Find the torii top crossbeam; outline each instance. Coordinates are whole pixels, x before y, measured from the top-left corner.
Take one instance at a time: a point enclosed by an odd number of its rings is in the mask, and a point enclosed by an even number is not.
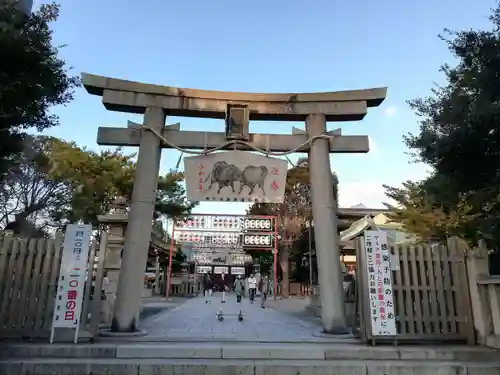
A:
[[[283,121],[304,121],[309,114],[316,113],[324,114],[327,121],[355,121],[362,120],[367,112],[367,108],[379,106],[386,97],[387,87],[356,90],[315,93],[286,93],[278,94],[229,92],[181,88],[142,83],[83,73],[82,78],[83,85],[90,94],[102,96],[103,105],[109,110],[131,113],[144,113],[147,107],[162,107],[167,115],[175,116],[224,119],[228,104],[246,104],[250,111],[250,120]]]

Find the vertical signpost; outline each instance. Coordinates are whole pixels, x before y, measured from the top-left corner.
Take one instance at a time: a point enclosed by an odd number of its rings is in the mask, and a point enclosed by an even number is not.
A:
[[[276,216],[274,219],[274,237],[273,258],[273,299],[276,300],[277,296],[277,268],[278,258],[277,260],[278,252],[278,245],[279,241],[278,234],[278,220]]]
[[[77,343],[78,339],[81,317],[85,280],[86,276],[92,228],[91,225],[68,224],[66,228],[65,236],[63,246],[61,263],[53,318],[50,337],[50,343],[53,343],[54,339],[55,329],[60,328],[67,328],[74,329],[74,343]],[[92,270],[89,270],[89,277],[92,277]]]
[[[166,299],[168,299],[170,294],[171,284],[172,263],[175,244],[175,237],[174,239],[175,233],[175,222],[174,220],[173,225],[172,234],[170,244],[169,258],[168,267],[167,271],[168,273],[166,280],[166,286],[165,295]]]
[[[390,260],[390,253],[387,241],[387,234],[383,231],[364,231],[364,243],[368,288],[368,304],[371,329],[371,336],[374,337],[386,336],[393,337],[397,334],[395,319],[392,283],[392,274]]]

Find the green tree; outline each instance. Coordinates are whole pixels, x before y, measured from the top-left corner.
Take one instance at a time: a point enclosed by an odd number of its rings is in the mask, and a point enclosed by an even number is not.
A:
[[[459,199],[451,206],[445,209],[443,203],[437,200],[428,183],[436,181],[431,178],[426,181],[417,183],[410,181],[404,182],[402,188],[397,188],[384,185],[386,195],[397,203],[395,205],[385,204],[391,211],[387,216],[393,222],[401,223],[405,231],[416,235],[418,239],[424,242],[433,241],[444,242],[448,236],[461,236],[474,221],[478,216],[466,199]]]
[[[15,163],[0,186],[1,225],[5,228],[11,229],[29,236],[35,229],[44,229],[48,227],[59,227],[69,222],[82,222],[92,224],[96,229],[99,224],[98,216],[108,212],[116,196],[131,197],[135,170],[134,154],[125,155],[121,149],[111,151],[107,150],[96,152],[79,147],[74,143],[48,137],[27,137],[24,151],[15,158]],[[157,219],[163,216],[174,217],[190,212],[196,203],[185,200],[185,192],[182,186],[183,174],[171,171],[159,178],[156,211]]]
[[[52,212],[52,216],[57,223],[76,222],[82,222],[92,224],[96,228],[98,224],[98,216],[108,212],[116,196],[129,196],[132,189],[135,169],[134,154],[127,155],[119,148],[113,151],[107,150],[96,152],[79,147],[73,142],[65,142],[56,140],[51,143],[50,149],[47,155],[50,161],[50,170],[48,176],[50,180],[63,182],[70,187],[69,197],[71,203],[58,205]]]
[[[49,175],[51,167],[48,155],[55,139],[48,137],[27,137],[24,142],[24,150],[12,159],[13,164],[0,184],[0,226],[6,229],[12,230],[16,233],[27,236],[44,236],[46,228],[51,226],[52,209],[61,205],[65,206],[71,203],[71,188],[63,182],[51,179]]]
[[[431,166],[435,173],[419,185],[427,195],[426,205],[434,211],[441,210],[444,216],[462,215],[466,210],[468,218],[461,224],[459,233],[464,237],[473,241],[482,236],[494,247],[500,245],[500,153],[500,131],[497,126],[500,115],[500,5],[489,15],[492,26],[489,30],[469,30],[457,32],[446,30],[446,37],[442,37],[457,62],[456,66],[445,65],[441,68],[446,80],[446,84],[434,88],[431,96],[414,100],[408,103],[420,118],[420,131],[416,134],[408,134],[404,140],[417,160]],[[447,231],[439,224],[436,231],[438,237]],[[473,221],[469,220],[469,214],[473,216]]]
[[[132,194],[136,165],[134,160],[135,154],[124,154],[120,148],[113,151],[106,150],[98,153],[77,147],[74,143],[59,143],[57,149],[53,153],[53,166],[51,174],[51,178],[69,183],[72,187],[72,204],[65,210],[59,210],[60,217],[73,222],[78,220],[98,226],[98,215],[108,212],[116,196],[123,196],[130,198]],[[186,199],[185,190],[181,184],[184,180],[184,174],[177,171],[171,170],[164,175],[159,177],[155,211],[155,217],[177,218],[189,213],[197,204]]]
[[[15,5],[16,1],[9,0],[0,2],[0,51],[4,52],[0,61],[0,179],[8,171],[15,159],[15,155],[21,152],[23,148],[23,140],[28,129],[33,128],[39,131],[58,125],[58,117],[51,112],[53,106],[67,103],[72,100],[74,88],[79,84],[78,78],[69,75],[66,63],[58,57],[58,49],[53,45],[51,25],[59,16],[59,7],[55,4],[42,5],[38,11],[32,13],[30,17],[26,17]]]
[[[156,217],[178,218],[183,217],[187,214],[190,214],[192,209],[198,205],[198,202],[192,201],[186,199],[186,192],[182,184],[184,181],[184,173],[175,170],[171,170],[163,176],[159,177],[157,193],[156,210]]]

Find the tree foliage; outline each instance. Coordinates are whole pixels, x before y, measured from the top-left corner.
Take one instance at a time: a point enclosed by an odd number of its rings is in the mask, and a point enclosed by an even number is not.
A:
[[[25,131],[30,128],[35,128],[39,131],[58,125],[58,117],[50,111],[53,106],[65,104],[72,100],[74,88],[79,84],[78,79],[69,75],[66,63],[58,57],[58,48],[53,45],[51,25],[57,18],[59,14],[59,7],[55,4],[42,5],[38,11],[34,12],[28,17],[15,6],[16,1],[1,1],[0,8],[0,51],[4,52],[0,61],[0,177],[7,172],[14,160],[15,155],[22,151]]]
[[[0,186],[0,224],[3,228],[8,229],[20,234],[33,236],[38,235],[44,235],[46,227],[50,225],[50,219],[53,214],[53,210],[61,206],[66,206],[70,203],[69,188],[64,182],[55,180],[49,177],[51,166],[49,155],[54,139],[43,137],[27,138],[24,150],[13,160],[14,164],[5,176]]]
[[[99,224],[98,216],[108,212],[116,196],[131,197],[136,166],[133,154],[125,155],[121,149],[96,152],[79,147],[74,143],[48,137],[27,137],[25,150],[14,160],[15,164],[0,185],[1,225],[5,228],[29,235],[34,235],[33,231],[59,227],[69,222],[80,222],[92,224],[96,228]],[[170,171],[159,178],[156,211],[156,218],[163,216],[176,217],[189,212],[197,203],[186,200],[184,189],[181,184],[184,178],[183,174],[175,171]]]
[[[396,213],[406,224],[407,228],[426,238],[435,236],[441,238],[446,235],[456,234],[473,241],[480,237],[485,238],[493,246],[500,245],[500,134],[498,127],[500,117],[500,4],[490,15],[492,26],[489,30],[469,30],[456,32],[445,30],[446,36],[441,38],[458,62],[456,66],[445,65],[441,68],[446,80],[446,84],[433,88],[431,96],[410,101],[409,105],[421,119],[419,133],[405,136],[405,141],[416,159],[431,166],[435,172],[422,183],[406,183],[402,190],[386,187],[388,194],[400,204]],[[422,216],[422,223],[411,226],[412,217]]]
[[[443,241],[448,237],[461,235],[477,216],[465,199],[460,199],[451,207],[445,210],[443,205],[435,201],[434,197],[427,192],[423,182],[419,182],[405,181],[402,188],[397,188],[384,185],[387,196],[397,202],[397,205],[386,205],[391,209],[391,213],[387,215],[391,221],[401,223],[406,232],[416,234],[421,241]]]

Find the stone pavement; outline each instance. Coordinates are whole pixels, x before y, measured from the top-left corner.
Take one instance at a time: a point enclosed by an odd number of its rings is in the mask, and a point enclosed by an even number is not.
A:
[[[215,294],[211,299],[211,304],[205,304],[205,298],[201,296],[189,300],[180,306],[169,311],[155,315],[152,319],[145,320],[140,326],[148,331],[148,336],[134,339],[134,341],[207,341],[215,340],[226,341],[253,342],[322,342],[326,340],[331,341],[331,338],[321,337],[321,328],[316,322],[307,320],[269,308],[262,309],[258,302],[252,305],[248,299],[244,299],[241,305],[236,304],[236,299],[234,294],[227,295],[227,304],[220,303],[220,295]],[[223,322],[218,321],[216,315],[221,307],[226,315]],[[239,322],[236,315],[241,307],[244,317],[243,321]]]

